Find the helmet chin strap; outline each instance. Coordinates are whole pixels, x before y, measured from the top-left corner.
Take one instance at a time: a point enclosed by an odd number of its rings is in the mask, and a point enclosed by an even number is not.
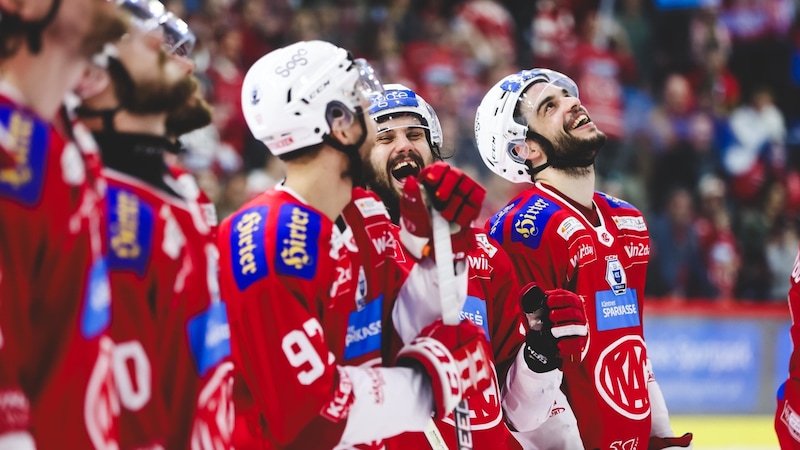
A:
[[[354,187],[365,187],[361,157],[359,151],[366,140],[367,134],[367,129],[364,112],[361,107],[356,107],[356,112],[355,114],[358,119],[362,129],[362,135],[354,144],[344,144],[334,138],[329,134],[323,135],[323,142],[346,154],[349,160],[350,169],[349,171]]]
[[[561,158],[556,156],[554,147],[551,141],[538,133],[529,129],[526,134],[526,138],[536,141],[542,147],[543,151],[548,158],[548,161],[534,168],[530,160],[526,160],[525,164],[529,169],[531,177],[531,181],[535,181],[534,176],[549,167],[556,169],[585,168],[594,165],[594,158],[585,159]]]

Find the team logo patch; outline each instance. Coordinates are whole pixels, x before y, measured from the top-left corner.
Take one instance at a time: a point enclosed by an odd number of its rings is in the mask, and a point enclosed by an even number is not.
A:
[[[607,261],[606,276],[606,281],[615,295],[619,295],[624,294],[627,287],[627,279],[625,271],[622,265],[619,261],[616,256],[605,257]]]
[[[105,259],[100,258],[95,261],[90,269],[87,280],[81,319],[81,331],[83,336],[89,339],[94,338],[106,330],[110,323],[111,319],[111,295],[107,264]]]
[[[246,209],[235,216],[232,221],[229,238],[231,253],[231,265],[235,281],[240,291],[247,289],[252,284],[268,275],[267,261],[265,254],[265,240],[263,228],[266,222],[268,211],[268,206],[259,206]]]
[[[0,110],[0,151],[8,152],[15,163],[13,167],[0,169],[0,195],[27,206],[38,204],[41,195],[45,178],[45,168],[49,142],[49,126],[44,122],[36,118],[25,115],[4,105]]]
[[[357,208],[363,217],[366,218],[377,216],[383,216],[389,219],[388,213],[384,204],[382,201],[369,197],[365,197],[363,198],[355,199],[354,203]]]
[[[646,367],[647,355],[643,339],[639,336],[625,336],[612,343],[601,353],[594,371],[594,382],[599,394],[610,407],[623,416],[633,420],[643,420],[650,414],[650,404],[647,386]]]
[[[316,273],[318,250],[318,242],[321,226],[321,218],[319,214],[303,206],[294,204],[285,204],[280,208],[278,221],[276,246],[277,250],[275,258],[275,270],[279,274],[307,279],[312,279]]]
[[[201,377],[231,354],[230,339],[230,332],[225,305],[221,302],[214,302],[208,308],[188,321],[187,326],[187,332],[193,357],[197,370]]]
[[[483,299],[472,296],[467,296],[465,303],[459,315],[460,320],[468,319],[476,325],[481,326],[485,332],[487,341],[491,340],[488,328],[488,321],[486,303]]]
[[[634,231],[643,232],[647,230],[647,228],[643,217],[639,216],[612,216],[612,219],[616,225],[619,230],[630,230]]]
[[[505,217],[508,213],[516,207],[520,200],[518,200],[509,204],[495,214],[490,220],[489,235],[500,244],[503,245],[503,232]]]
[[[568,241],[577,231],[581,230],[585,230],[585,226],[580,222],[580,220],[574,217],[568,217],[560,224],[557,230],[558,234],[565,240]]]
[[[783,409],[781,412],[780,420],[785,424],[788,430],[794,439],[796,441],[800,442],[800,416],[791,407],[788,402],[784,402]]]
[[[597,259],[597,253],[592,240],[587,234],[579,237],[569,245],[570,263],[573,268],[580,267]]]
[[[556,205],[549,202],[541,196],[536,195],[530,198],[526,204],[522,205],[514,217],[511,236],[513,242],[521,242],[530,248],[537,249],[541,243],[542,237],[542,233],[552,215],[561,208]]]
[[[478,246],[491,258],[495,255],[498,250],[497,247],[490,243],[486,234],[484,233],[476,233],[475,235]]]
[[[636,289],[629,289],[619,296],[611,291],[601,291],[597,292],[595,297],[597,316],[597,329],[600,331],[639,326],[641,322]]]
[[[360,310],[351,312],[348,319],[347,333],[345,342],[344,359],[347,360],[357,358],[380,349],[381,341],[382,324],[381,319],[382,315],[383,295],[381,294],[375,299],[367,304]]]
[[[154,227],[154,212],[151,206],[143,201],[134,193],[119,187],[111,186],[107,193],[108,216],[109,266],[111,270],[123,270],[132,271],[142,276],[147,268],[150,258]]]

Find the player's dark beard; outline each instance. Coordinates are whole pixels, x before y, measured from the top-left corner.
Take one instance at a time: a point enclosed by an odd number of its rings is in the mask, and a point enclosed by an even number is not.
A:
[[[397,192],[393,183],[394,175],[391,171],[391,168],[396,166],[399,161],[407,159],[412,159],[420,170],[426,166],[421,156],[414,152],[410,152],[407,154],[400,154],[388,160],[385,167],[379,171],[374,168],[370,162],[364,163],[369,167],[369,172],[370,176],[366,179],[368,188],[376,193],[382,200],[386,206],[394,223],[399,223],[399,206],[401,194]],[[397,174],[406,177],[411,176],[415,177],[419,174],[417,170],[416,172]]]
[[[588,173],[599,151],[606,141],[606,135],[598,130],[597,136],[587,139],[581,139],[574,136],[568,132],[564,135],[559,136],[550,146],[543,146],[549,162],[550,166],[572,176],[582,176]]]
[[[203,128],[212,122],[212,108],[203,98],[193,97],[187,103],[168,114],[166,122],[167,132],[170,136],[177,137],[197,129]]]
[[[115,87],[118,91],[118,98],[127,99],[123,107],[131,113],[145,115],[172,111],[185,104],[197,88],[197,83],[191,76],[186,76],[173,83],[169,83],[161,79],[137,83],[132,94],[127,92],[119,92],[131,88],[130,83],[126,83],[122,80],[114,80]],[[168,56],[163,51],[159,53],[159,65],[162,72]],[[116,75],[112,72],[112,76]]]

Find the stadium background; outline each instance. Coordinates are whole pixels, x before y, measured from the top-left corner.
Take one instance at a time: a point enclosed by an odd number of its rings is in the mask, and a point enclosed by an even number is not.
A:
[[[646,336],[653,362],[674,417],[676,432],[694,431],[696,448],[778,448],[771,425],[775,387],[785,375],[790,348],[786,294],[800,236],[797,219],[800,206],[800,28],[795,0],[207,0],[166,0],[168,8],[187,20],[200,40],[194,54],[198,75],[215,110],[213,125],[182,137],[188,152],[180,157],[225,217],[250,197],[275,184],[282,176],[281,166],[248,132],[239,107],[239,90],[246,69],[264,53],[297,40],[325,39],[370,60],[386,82],[402,82],[417,90],[434,106],[441,120],[450,161],[480,179],[489,191],[483,218],[490,216],[520,189],[487,172],[477,155],[472,133],[475,108],[488,88],[503,76],[524,68],[549,67],[565,72],[579,83],[583,103],[610,139],[598,160],[598,188],[633,203],[645,213],[652,236],[646,307]]]

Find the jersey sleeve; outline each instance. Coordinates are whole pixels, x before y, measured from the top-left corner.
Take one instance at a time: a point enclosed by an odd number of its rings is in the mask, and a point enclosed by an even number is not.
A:
[[[167,407],[169,430],[167,437],[167,448],[230,448],[233,430],[233,364],[231,358],[230,332],[225,305],[220,299],[217,278],[217,250],[211,241],[203,243],[202,237],[189,234],[190,242],[183,257],[181,269],[185,271],[178,292],[163,318],[166,344],[170,350],[163,353],[164,363],[164,373],[161,381]]]

